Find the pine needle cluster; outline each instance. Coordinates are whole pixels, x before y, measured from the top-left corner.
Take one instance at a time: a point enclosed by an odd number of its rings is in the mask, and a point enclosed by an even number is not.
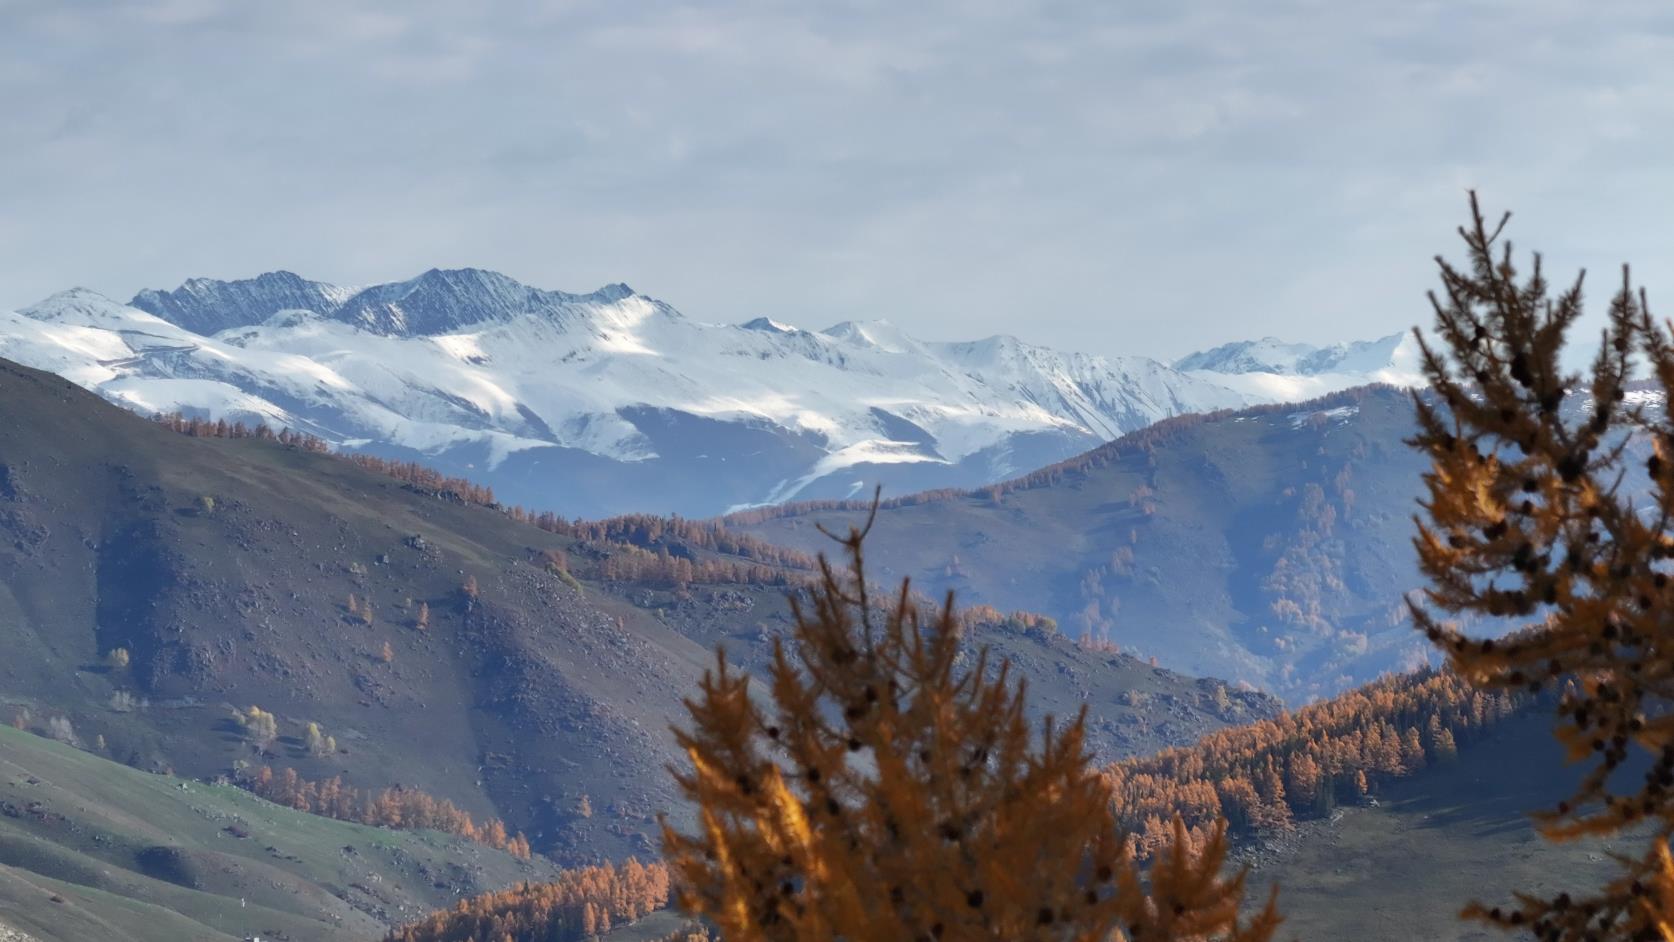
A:
[[[1469,914],[1549,940],[1674,939],[1674,888],[1666,845],[1674,827],[1674,713],[1666,709],[1674,689],[1674,530],[1674,422],[1629,393],[1637,364],[1645,364],[1664,403],[1674,386],[1674,333],[1652,318],[1644,292],[1635,290],[1626,266],[1609,310],[1601,348],[1586,377],[1563,372],[1559,354],[1583,311],[1582,276],[1556,295],[1549,291],[1538,253],[1526,278],[1512,264],[1512,245],[1501,238],[1509,213],[1490,230],[1472,194],[1470,225],[1461,228],[1469,263],[1459,268],[1438,257],[1442,291],[1431,295],[1438,343],[1423,343],[1423,368],[1433,392],[1415,396],[1420,430],[1411,443],[1432,459],[1415,543],[1428,584],[1426,605],[1414,605],[1416,623],[1466,677],[1480,684],[1558,693],[1556,732],[1573,761],[1588,762],[1587,773],[1571,797],[1536,818],[1547,837],[1562,839],[1648,827],[1655,835],[1645,855],[1624,859],[1622,876],[1588,898],[1520,896],[1515,908],[1468,908]],[[1468,636],[1447,618],[1524,620],[1522,629],[1498,640]],[[1631,751],[1645,755],[1645,768],[1626,769]]]
[[[766,691],[727,664],[723,653],[689,706],[691,728],[675,731],[692,767],[675,771],[679,785],[698,808],[699,828],[687,835],[665,824],[665,848],[684,910],[715,925],[727,942],[947,940],[1216,940],[1266,942],[1279,922],[1272,903],[1246,922],[1240,918],[1244,876],[1222,877],[1227,842],[1223,823],[1196,854],[1182,824],[1175,823],[1175,841],[1140,872],[1115,822],[1108,785],[1089,767],[1081,717],[1068,724],[1046,724],[1037,748],[1025,710],[1025,686],[984,654],[962,655],[960,622],[950,598],[938,611],[925,612],[904,584],[891,600],[872,596],[861,549],[870,521],[841,540],[850,561],[845,573],[821,558],[819,582],[806,598],[794,598],[795,629],[790,646],[778,642]]]

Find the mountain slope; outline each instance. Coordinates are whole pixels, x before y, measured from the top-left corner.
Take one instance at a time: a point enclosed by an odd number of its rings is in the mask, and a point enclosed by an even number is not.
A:
[[[279,271],[240,281],[193,279],[173,291],[144,290],[126,305],[78,288],[0,318],[0,356],[60,374],[142,414],[167,411],[298,428],[343,447],[414,459],[479,479],[514,501],[583,517],[640,510],[710,516],[732,507],[862,493],[879,481],[896,491],[981,484],[1062,459],[1168,416],[1287,398],[1350,384],[1344,372],[1273,381],[1196,364],[1192,374],[1144,357],[1065,354],[1003,336],[965,343],[921,342],[883,321],[846,322],[815,333],[761,318],[739,325],[704,324],[618,283],[584,295],[535,289],[492,271],[430,271],[404,282],[346,289]]]
[[[0,361],[0,643],[0,719],[28,711],[31,725],[67,718],[81,742],[104,736],[111,754],[138,766],[213,777],[242,759],[296,769],[310,780],[342,775],[356,788],[412,785],[481,816],[499,816],[563,861],[648,852],[653,846],[654,814],[677,805],[664,765],[675,758],[667,728],[720,643],[746,668],[760,669],[789,622],[782,589],[767,585],[625,581],[611,574],[622,559],[706,561],[719,555],[667,528],[646,528],[641,548],[542,530],[453,495],[368,471],[340,458],[262,440],[188,437],[133,416],[56,377]],[[1038,709],[1065,715],[1087,703],[1096,715],[1091,744],[1104,756],[1131,754],[1274,711],[1274,703],[1256,695],[1217,696],[1218,682],[1190,680],[1127,657],[1089,651],[1047,631],[1022,632],[993,622],[972,628],[972,645],[990,644],[1031,680]],[[256,757],[229,713],[253,705],[278,715],[279,737],[267,756]],[[310,721],[338,740],[340,752],[317,756],[301,737]],[[101,658],[118,647],[130,653],[128,668],[106,667]],[[1119,699],[1130,688],[1151,695],[1144,707]]]
[[[1403,595],[1420,584],[1408,542],[1422,464],[1401,441],[1413,427],[1407,394],[1387,387],[1369,387],[1310,403],[1170,420],[1056,467],[983,491],[910,497],[883,511],[873,561],[892,575],[910,575],[930,592],[955,587],[973,601],[1011,608],[1025,601],[1062,621],[1071,633],[1091,632],[1177,669],[1244,681],[1297,702],[1332,693],[1427,657],[1427,648],[1404,622]],[[812,505],[736,516],[731,525],[789,547],[816,545],[815,521],[841,526],[861,511]]]
[[[236,788],[149,774],[65,745],[0,725],[0,940],[9,925],[45,942],[72,942],[100,938],[156,942],[190,939],[219,942],[257,937],[347,941],[373,938],[385,929],[462,898],[520,881],[550,879],[554,868],[539,859],[529,862],[434,832],[391,831],[317,818],[257,799]]]
[[[1122,761],[1106,769],[1120,826],[1146,848],[1163,845],[1176,815],[1200,835],[1224,815],[1242,860],[1255,868],[1256,884],[1278,885],[1288,925],[1282,937],[1309,939],[1461,939],[1485,937],[1484,927],[1460,923],[1455,916],[1468,898],[1485,896],[1489,906],[1510,901],[1512,889],[1578,890],[1601,883],[1614,864],[1603,855],[1614,844],[1625,851],[1651,836],[1649,827],[1614,839],[1555,845],[1540,839],[1527,812],[1550,809],[1572,795],[1583,774],[1551,733],[1556,693],[1535,696],[1476,687],[1450,671],[1422,671],[1392,676],[1269,721],[1217,732],[1195,745]],[[1653,768],[1642,752],[1619,771],[1629,781]]]
[[[1070,634],[1089,633],[1184,672],[1243,681],[1297,703],[1336,693],[1384,673],[1429,662],[1434,653],[1408,623],[1404,595],[1422,586],[1410,540],[1426,462],[1403,442],[1415,429],[1408,391],[1373,385],[1307,402],[1169,419],[1056,466],[989,488],[908,495],[885,506],[870,557],[889,576],[910,576],[929,593],[956,588],[967,600],[1009,609],[1026,605],[1060,620]],[[864,516],[863,503],[827,502],[758,509],[726,518],[730,528],[795,549],[819,545],[818,523],[839,528]],[[1577,392],[1562,407],[1578,416],[1589,414],[1588,396]],[[1629,401],[1660,409],[1658,392],[1630,390]]]

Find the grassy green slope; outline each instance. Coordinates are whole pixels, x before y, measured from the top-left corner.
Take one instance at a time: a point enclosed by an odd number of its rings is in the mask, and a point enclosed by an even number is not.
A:
[[[485,890],[552,875],[551,866],[539,860],[523,863],[505,854],[432,832],[391,831],[328,820],[266,803],[238,789],[141,772],[78,749],[0,726],[0,922],[45,942],[68,942],[101,938],[164,942],[237,939],[360,940],[377,937],[388,926]]]

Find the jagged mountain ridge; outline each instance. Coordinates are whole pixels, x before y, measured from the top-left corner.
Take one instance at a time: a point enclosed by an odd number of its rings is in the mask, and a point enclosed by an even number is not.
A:
[[[478,269],[430,270],[412,279],[362,288],[347,288],[304,279],[292,272],[276,271],[241,280],[191,279],[173,291],[150,289],[139,292],[129,304],[199,334],[210,335],[230,328],[255,326],[283,311],[308,311],[379,334],[399,336],[435,335],[526,314],[557,313],[567,307],[592,301],[609,303],[634,294],[625,284],[611,284],[587,296],[535,289],[498,273]]]
[[[884,321],[849,321],[815,333],[762,317],[737,326],[701,323],[620,283],[584,295],[533,288],[494,272],[463,268],[365,288],[344,288],[277,271],[237,282],[194,278],[173,291],[143,290],[127,305],[79,288],[0,318],[0,355],[58,373],[138,412],[167,411],[301,428],[342,447],[413,459],[486,482],[514,501],[583,517],[636,510],[708,515],[739,506],[861,493],[880,482],[896,493],[932,487],[979,485],[1067,457],[1167,416],[1239,406],[1290,393],[1241,389],[1213,369],[1187,373],[1148,357],[1061,353],[1004,335],[960,344],[921,342]]]

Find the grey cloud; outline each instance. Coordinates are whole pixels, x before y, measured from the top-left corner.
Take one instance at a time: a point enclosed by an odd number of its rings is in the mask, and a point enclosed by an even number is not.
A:
[[[1630,258],[1653,287],[1670,281],[1674,240],[1662,218],[1674,192],[1662,158],[1674,136],[1674,21],[1661,3],[1432,2],[949,3],[350,3],[309,0],[277,4],[172,0],[74,5],[7,0],[0,9],[0,306],[20,305],[76,283],[121,296],[195,275],[238,276],[281,266],[347,284],[403,277],[432,266],[481,264],[545,286],[584,289],[620,279],[715,321],[766,314],[811,325],[880,315],[929,338],[1012,332],[1077,350],[1169,353],[1258,332],[1327,341],[1387,333],[1423,317],[1431,254],[1449,250],[1467,186],[1519,211],[1518,243],[1547,247],[1555,264],[1606,268]]]

